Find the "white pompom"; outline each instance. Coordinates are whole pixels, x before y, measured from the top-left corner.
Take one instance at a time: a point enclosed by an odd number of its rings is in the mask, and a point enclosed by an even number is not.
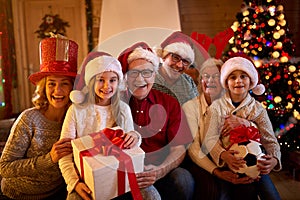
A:
[[[81,91],[77,90],[73,90],[72,92],[71,90],[70,97],[71,101],[76,104],[78,104],[82,103],[85,99],[85,94]]]
[[[262,95],[265,91],[265,86],[261,84],[258,84],[257,86],[252,89],[252,92],[256,95]]]

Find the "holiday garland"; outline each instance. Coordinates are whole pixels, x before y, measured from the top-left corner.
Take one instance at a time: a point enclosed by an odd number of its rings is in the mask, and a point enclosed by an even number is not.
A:
[[[70,27],[69,23],[63,20],[59,17],[59,15],[46,14],[42,19],[43,21],[40,25],[38,30],[34,32],[38,34],[38,38],[40,38],[42,39],[50,37],[52,33],[56,35],[59,34],[65,36],[66,36],[66,27]]]

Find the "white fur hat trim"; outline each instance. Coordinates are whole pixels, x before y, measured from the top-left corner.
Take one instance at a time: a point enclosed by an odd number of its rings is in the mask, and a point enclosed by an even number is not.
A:
[[[144,59],[153,64],[155,71],[157,71],[159,64],[159,58],[152,52],[143,48],[139,47],[138,47],[129,55],[127,60],[129,65],[132,61],[139,59]]]
[[[229,75],[234,71],[239,70],[243,71],[247,73],[251,80],[250,86],[249,89],[253,89],[253,93],[257,95],[262,95],[265,90],[265,89],[264,85],[260,84],[257,87],[258,79],[258,73],[255,67],[252,63],[252,62],[245,58],[241,57],[234,57],[229,59],[223,64],[223,65],[221,69],[221,74],[220,81],[223,87],[226,88],[226,81]]]
[[[183,58],[183,59],[187,59],[192,63],[194,62],[195,56],[194,50],[192,48],[189,44],[182,42],[175,42],[177,43],[172,43],[166,46],[163,50],[163,52],[165,51],[177,54]],[[164,54],[163,56],[165,56]]]
[[[111,56],[108,56],[104,55],[100,57],[98,57],[96,58],[87,63],[86,67],[85,68],[85,74],[84,81],[85,79],[85,83],[87,86],[92,77],[103,72],[110,71],[117,73],[118,76],[120,81],[123,80],[123,76],[122,69],[120,62],[116,59]]]

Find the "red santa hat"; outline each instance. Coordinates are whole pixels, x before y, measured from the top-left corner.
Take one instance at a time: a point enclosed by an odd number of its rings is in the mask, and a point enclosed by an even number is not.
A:
[[[192,38],[184,34],[179,31],[175,31],[177,32],[174,32],[163,41],[160,45],[160,47],[157,47],[156,52],[159,57],[164,58],[169,53],[173,53],[177,54],[183,58],[184,59],[188,59],[190,63],[193,63],[195,58],[195,54],[193,48],[192,49],[193,43]]]
[[[122,70],[124,74],[128,71],[129,65],[132,61],[139,59],[143,59],[153,64],[155,72],[156,71],[157,71],[159,63],[159,59],[158,58],[153,52],[151,48],[144,42],[139,42],[126,49],[119,55],[118,59],[120,62],[122,66]]]
[[[265,89],[264,85],[260,84],[258,84],[259,78],[257,70],[253,63],[248,59],[243,57],[237,56],[239,57],[234,57],[227,60],[223,65],[221,69],[221,74],[220,81],[223,87],[226,88],[226,81],[228,77],[233,71],[240,70],[245,72],[250,78],[250,88],[255,95],[261,95],[264,93]]]
[[[77,77],[77,79],[75,85],[75,90],[73,90],[70,94],[70,98],[72,102],[78,104],[82,103],[85,99],[88,92],[88,88],[87,87],[91,79],[96,75],[105,72],[109,71],[117,73],[120,83],[123,79],[123,75],[121,66],[120,62],[109,54],[104,52],[90,52],[85,59]]]
[[[35,85],[43,78],[46,76],[55,75],[59,75],[73,77],[75,78],[77,73],[77,67],[78,47],[77,43],[71,40],[64,38],[47,38],[40,41],[39,45],[40,63],[40,71],[30,75],[29,80]]]

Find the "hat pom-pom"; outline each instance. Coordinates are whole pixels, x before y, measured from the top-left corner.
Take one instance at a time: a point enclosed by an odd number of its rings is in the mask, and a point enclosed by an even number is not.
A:
[[[77,90],[73,90],[72,92],[71,90],[70,97],[71,101],[76,104],[79,104],[84,102],[85,98],[85,93],[81,91]]]
[[[252,92],[256,95],[262,95],[265,91],[265,86],[262,84],[258,84],[257,86],[252,89]]]

